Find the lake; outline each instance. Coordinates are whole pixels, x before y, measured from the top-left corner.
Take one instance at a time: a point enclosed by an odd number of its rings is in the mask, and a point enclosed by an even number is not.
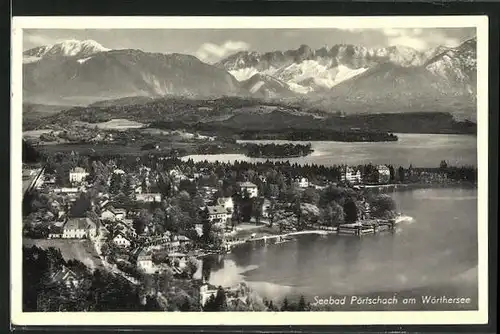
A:
[[[403,305],[401,301],[397,306],[366,306],[350,305],[338,309],[361,310],[390,310],[397,309],[408,310],[477,309],[477,256],[478,252],[477,231],[477,189],[453,188],[415,190],[391,193],[399,210],[411,218],[400,224],[394,233],[390,232],[367,236],[361,238],[335,235],[323,236],[306,235],[289,242],[280,244],[244,244],[234,249],[230,254],[211,259],[204,264],[210,267],[209,282],[215,285],[229,286],[244,281],[261,296],[279,303],[287,296],[292,299],[302,295],[312,303],[315,297],[326,298],[330,296],[383,296],[414,297],[420,299],[422,295],[457,297],[470,297],[472,302],[465,305],[422,305],[421,301],[413,305]]]
[[[305,164],[315,164],[329,166],[341,164],[355,165],[372,163],[377,164],[389,164],[406,167],[412,164],[417,167],[437,167],[442,160],[447,160],[449,165],[468,165],[477,166],[477,136],[463,135],[417,134],[397,134],[399,140],[395,142],[348,142],[314,141],[310,142],[314,151],[311,155],[303,157],[279,159],[251,158],[241,154],[188,155],[181,159],[186,160],[192,158],[195,162],[207,160],[213,162],[217,161],[226,162],[242,161],[261,162],[268,160],[281,161],[288,160],[292,163]],[[279,140],[260,140],[258,141],[239,141],[239,142],[262,143],[290,143],[289,141]],[[297,141],[291,143],[310,143]]]

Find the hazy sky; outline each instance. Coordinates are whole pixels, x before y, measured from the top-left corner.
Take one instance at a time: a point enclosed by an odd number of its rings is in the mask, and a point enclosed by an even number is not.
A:
[[[315,49],[325,46],[331,46],[342,43],[360,45],[368,47],[381,47],[393,45],[402,45],[412,47],[418,50],[424,50],[441,45],[456,46],[466,39],[476,36],[475,28],[453,28],[377,29],[362,29],[347,28],[343,29],[215,29],[114,29],[65,30],[29,29],[24,30],[23,48],[26,50],[37,46],[53,44],[63,40],[72,39],[82,40],[91,39],[110,49],[125,49],[132,48],[150,52],[191,54],[207,62],[214,62],[240,50],[248,50],[262,52],[280,50],[296,49],[302,44],[306,44]]]

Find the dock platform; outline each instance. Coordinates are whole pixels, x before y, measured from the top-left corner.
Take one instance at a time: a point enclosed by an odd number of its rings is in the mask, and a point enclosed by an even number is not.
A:
[[[372,220],[362,221],[354,223],[348,224],[340,224],[337,230],[337,234],[342,235],[349,235],[360,236],[374,234],[381,232],[388,231],[395,231],[396,219],[390,219],[388,220]]]

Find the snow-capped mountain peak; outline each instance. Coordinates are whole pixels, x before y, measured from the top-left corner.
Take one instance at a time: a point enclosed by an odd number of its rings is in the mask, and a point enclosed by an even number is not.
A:
[[[425,65],[426,69],[432,73],[447,80],[454,82],[459,82],[465,84],[468,91],[474,93],[476,82],[476,56],[476,39],[474,38],[466,41],[457,47],[444,50],[429,60]]]
[[[42,46],[28,50],[23,53],[25,63],[27,63],[50,57],[73,57],[86,58],[97,53],[110,51],[110,49],[106,48],[94,40],[79,40],[71,39],[56,43],[52,45]]]
[[[67,40],[62,42],[55,44],[48,50],[47,54],[53,55],[64,56],[86,56],[100,52],[105,52],[111,50],[104,47],[96,41],[92,40],[86,40],[82,41],[76,40]]]

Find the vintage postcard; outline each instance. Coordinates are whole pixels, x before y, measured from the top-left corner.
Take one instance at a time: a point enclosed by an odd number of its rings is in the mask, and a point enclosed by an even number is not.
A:
[[[14,17],[12,34],[11,261],[12,322],[17,325],[247,325],[476,324],[487,323],[488,221],[488,20],[487,16],[405,17]]]

